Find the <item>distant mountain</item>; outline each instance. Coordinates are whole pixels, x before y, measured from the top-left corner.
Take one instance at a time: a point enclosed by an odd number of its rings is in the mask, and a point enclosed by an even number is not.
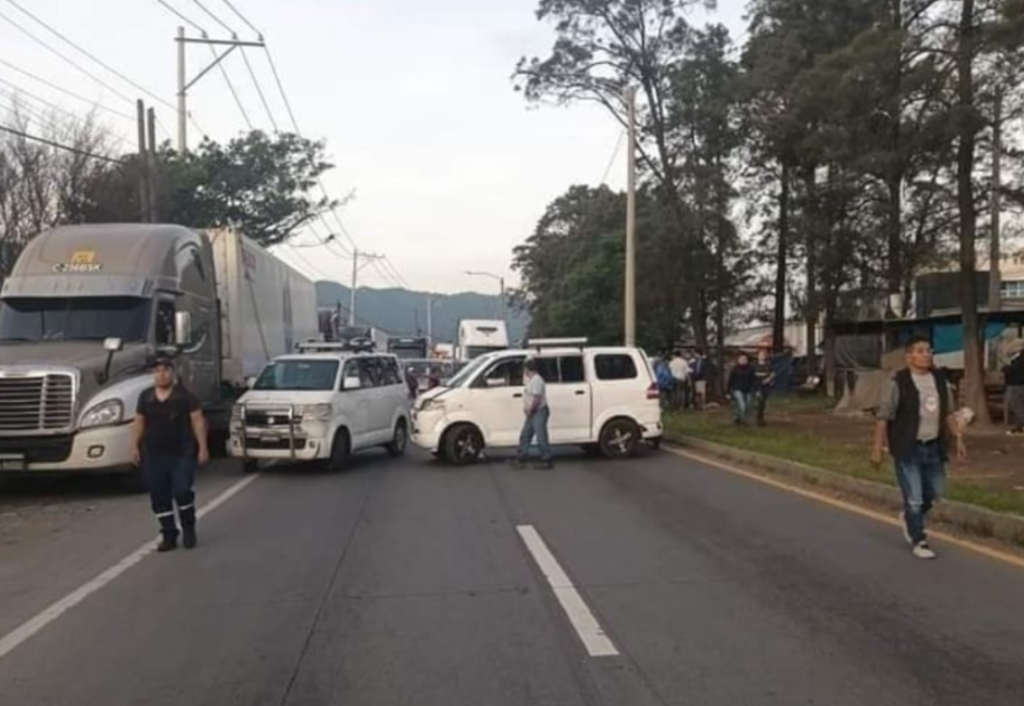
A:
[[[373,289],[360,287],[357,292],[357,304],[356,308],[358,323],[375,326],[395,335],[426,335],[427,323],[426,311],[428,294],[424,292],[414,292],[403,289]],[[458,321],[462,319],[500,319],[500,297],[468,292],[452,295],[433,294],[433,340],[440,342],[451,342],[455,337]],[[322,307],[336,307],[340,301],[343,314],[347,314],[350,297],[350,288],[334,282],[322,281],[316,283],[318,303]],[[509,334],[513,341],[520,340],[526,333],[530,318],[508,309]]]

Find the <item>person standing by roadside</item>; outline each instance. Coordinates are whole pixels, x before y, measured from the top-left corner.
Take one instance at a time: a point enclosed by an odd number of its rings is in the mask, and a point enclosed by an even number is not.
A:
[[[159,523],[162,537],[156,551],[165,552],[176,549],[179,532],[174,509],[176,504],[184,547],[189,550],[197,546],[195,496],[193,488],[197,466],[206,464],[209,459],[205,419],[198,399],[176,382],[173,360],[161,356],[155,362],[153,369],[154,386],[140,394],[133,430],[133,462],[143,468],[150,494],[152,509]]]
[[[703,351],[697,350],[691,369],[691,381],[693,386],[694,400],[694,405],[698,410],[702,410],[706,407],[707,398],[708,362],[704,355]]]
[[[681,411],[686,405],[686,401],[689,394],[690,378],[690,368],[689,364],[683,356],[681,351],[676,350],[673,354],[669,364],[670,370],[675,382],[675,387],[672,407],[674,411]]]
[[[1015,345],[1016,349],[1012,355],[1008,364],[1003,370],[1006,388],[1006,398],[1007,422],[1010,427],[1008,434],[1016,436],[1024,434],[1024,346],[1022,341],[1016,341]]]
[[[758,350],[757,361],[754,365],[755,387],[755,393],[757,409],[757,426],[766,426],[765,414],[768,398],[775,380],[775,372],[769,358],[767,349],[762,348]]]
[[[960,424],[955,415],[955,404],[946,375],[934,369],[931,344],[927,338],[914,337],[905,346],[906,367],[886,382],[881,394],[871,459],[874,464],[880,465],[885,442],[894,460],[897,479],[904,499],[904,508],[901,518],[904,525],[904,534],[916,558],[935,559],[937,554],[929,546],[924,519],[942,496],[950,447],[955,438],[957,456],[966,459],[966,449]]]
[[[655,366],[655,376],[659,391],[660,406],[663,412],[670,411],[674,397],[676,382],[671,372],[670,365],[665,356],[659,358]]]
[[[538,469],[549,470],[553,468],[552,451],[550,446],[548,430],[550,411],[546,397],[546,384],[539,372],[538,362],[534,359],[527,359],[524,364],[526,381],[523,399],[525,417],[520,438],[516,467],[524,468],[529,456],[530,448],[535,437],[540,455]]]
[[[754,368],[750,363],[749,357],[745,354],[740,354],[736,364],[729,373],[727,388],[734,407],[734,422],[739,425],[747,425],[747,419],[756,385],[756,380]]]

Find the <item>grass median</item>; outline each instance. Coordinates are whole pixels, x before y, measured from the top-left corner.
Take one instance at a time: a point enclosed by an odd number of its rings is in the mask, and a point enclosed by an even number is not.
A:
[[[727,409],[667,414],[665,420],[668,440],[689,437],[786,460],[860,479],[896,486],[891,460],[887,459],[881,468],[875,467],[869,460],[872,420],[833,416],[833,401],[815,397],[771,399],[768,427],[742,427],[734,424]],[[995,457],[989,449],[995,439],[1001,443],[1001,438],[990,435],[976,437],[968,435],[968,445],[972,450],[967,464],[951,463],[946,498],[996,511],[1024,516],[1024,493],[1006,473],[996,476],[986,464],[993,465]],[[1022,449],[1011,453],[1017,458],[1024,453]]]

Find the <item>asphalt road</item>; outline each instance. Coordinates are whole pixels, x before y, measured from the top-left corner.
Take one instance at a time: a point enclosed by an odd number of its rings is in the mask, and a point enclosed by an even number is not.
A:
[[[912,559],[898,529],[663,452],[620,464],[569,456],[553,472],[517,471],[498,461],[470,469],[448,469],[417,454],[395,462],[382,454],[360,457],[345,474],[285,469],[265,472],[203,519],[198,551],[146,556],[0,657],[0,702],[3,706],[340,704],[363,706],[781,705],[1018,706],[1024,701],[1024,570],[938,542],[942,558],[929,564]],[[134,551],[155,533],[145,500],[93,482],[7,487],[0,499],[0,640]],[[234,466],[222,463],[204,472],[199,503],[206,503],[242,478]],[[537,536],[559,565],[554,570],[524,537]],[[612,656],[592,656],[588,635],[613,647]]]

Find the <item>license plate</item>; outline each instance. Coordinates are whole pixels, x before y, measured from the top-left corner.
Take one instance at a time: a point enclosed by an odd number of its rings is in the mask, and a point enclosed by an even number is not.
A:
[[[23,471],[27,470],[26,462],[24,457],[12,457],[0,457],[0,471]]]
[[[278,442],[282,440],[282,436],[275,434],[264,434],[259,436],[260,442],[267,443],[274,443]]]

